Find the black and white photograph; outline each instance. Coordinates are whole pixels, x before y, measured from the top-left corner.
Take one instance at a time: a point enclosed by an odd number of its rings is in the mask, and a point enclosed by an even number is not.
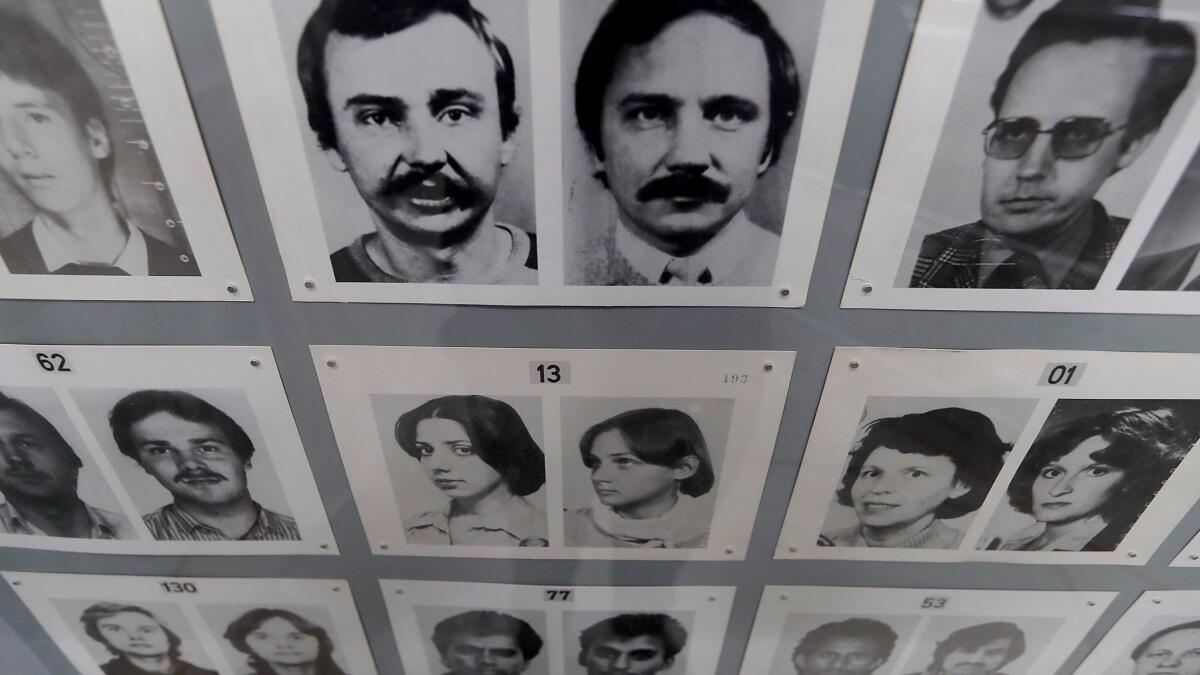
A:
[[[1200,478],[1200,455],[1190,452],[1200,437],[1200,405],[1189,385],[1200,372],[1200,360],[1186,354],[1031,350],[949,350],[944,349],[836,348],[775,553],[776,558],[934,562],[979,561],[1033,564],[1145,564],[1197,503],[1190,482]]]
[[[1076,675],[1200,675],[1200,619],[1200,592],[1187,590],[1151,590],[1143,593],[1112,627],[1075,671]]]
[[[563,442],[564,545],[583,547],[707,548],[709,542],[718,486],[734,404],[733,399],[599,399],[574,397],[561,399]]]
[[[1120,3],[1079,0],[1037,0],[1006,12],[984,11],[983,4],[940,0],[924,4],[843,301],[843,306],[1015,311],[1122,312],[1190,312],[1184,299],[1144,298],[1114,292],[1119,288],[1158,289],[1189,270],[1187,250],[1154,260],[1134,255],[1154,219],[1158,193],[1174,183],[1180,143],[1194,149],[1196,81],[1196,3],[1192,0],[1138,0]],[[1145,254],[1167,252],[1161,235]]]
[[[1200,228],[1196,224],[1196,214],[1200,204],[1197,200],[1197,181],[1200,176],[1200,152],[1194,152],[1166,201],[1154,217],[1152,224],[1121,279],[1117,289],[1132,291],[1200,291],[1200,263],[1197,254],[1200,250]],[[1181,133],[1179,146],[1186,144],[1185,135]],[[1199,130],[1188,129],[1194,136]]]
[[[979,508],[983,504],[1015,441],[1027,423],[1037,402],[1032,399],[955,399],[869,397],[859,434],[848,457],[817,545],[831,547],[863,547],[921,549],[956,549]]]
[[[296,301],[422,302],[577,305],[721,305],[798,306],[804,301],[874,0],[665,3],[655,13],[634,2],[458,0],[452,3],[312,0],[251,3],[217,0],[212,9]],[[660,104],[636,129],[612,97],[634,86]],[[693,53],[697,37],[718,47]],[[395,68],[390,64],[420,61],[426,68]],[[535,60],[531,53],[562,56]]]
[[[111,0],[6,0],[0,6],[0,135],[5,151],[0,158],[0,269],[5,297],[116,299],[251,299],[176,61],[157,2],[115,3]],[[130,30],[140,33],[127,52]],[[234,295],[224,287],[231,283],[240,290]]]
[[[1016,675],[1057,672],[1118,593],[1110,592],[966,590],[936,589],[798,586],[765,586],[740,672],[744,675],[763,673],[794,675]]]
[[[381,586],[405,671],[408,675],[676,675],[716,675],[735,589],[723,587],[586,586],[562,587],[428,581],[382,580]]]
[[[548,675],[547,619],[543,611],[508,609],[502,611],[487,609],[464,609],[460,607],[419,606],[414,608],[421,634],[429,637],[423,648],[427,656],[429,672],[450,675]]]
[[[1200,438],[1200,401],[1158,400],[1059,400],[1007,486],[1007,504],[996,511],[977,546],[981,548],[1018,551],[1114,551]]]
[[[735,560],[744,558],[775,443],[795,356],[792,352],[725,351],[505,349],[329,345],[310,348],[332,427],[372,552],[378,555],[601,560]]]
[[[155,672],[179,675],[375,675],[376,670],[348,583],[338,580],[318,579],[154,577],[4,572],[3,577],[29,609],[48,636],[82,675],[148,675]]]
[[[248,347],[2,346],[0,355],[0,541],[11,546],[85,552],[164,554],[334,554],[337,548],[269,348]]]
[[[473,394],[434,396],[373,395],[371,403],[390,477],[403,518],[404,540],[407,545],[464,545],[514,547],[545,547],[550,545],[546,509],[546,464],[542,438],[542,403],[538,397],[496,397]]]

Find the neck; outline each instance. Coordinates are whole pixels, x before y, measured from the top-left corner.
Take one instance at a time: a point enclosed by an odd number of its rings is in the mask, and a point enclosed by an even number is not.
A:
[[[218,529],[230,537],[241,537],[253,527],[259,515],[259,508],[246,491],[236,501],[217,504],[207,504],[195,502],[175,502],[177,507],[202,524]]]
[[[931,525],[934,519],[934,514],[928,514],[915,521],[882,527],[863,525],[864,533],[868,535],[868,539],[881,543],[889,544],[904,540],[922,531]]]
[[[664,237],[653,233],[642,227],[627,224],[628,220],[622,217],[620,226],[624,227],[636,237],[658,250],[673,257],[686,257],[694,254],[714,239],[731,223],[733,218],[703,231],[678,233],[670,237]]]
[[[86,252],[89,259],[95,256],[96,260],[83,260],[87,262],[109,263],[115,260],[126,245],[129,233],[126,226],[117,213],[105,190],[98,189],[79,205],[69,211],[60,213],[40,212],[51,226],[58,227],[79,250]]]
[[[382,225],[376,216],[379,237],[373,241],[374,246],[368,246],[368,254],[377,265],[391,275],[416,282],[473,280],[482,277],[497,264],[500,254],[507,258],[508,252],[499,240],[503,234],[496,226],[490,209],[478,222],[462,227],[466,234],[450,233],[414,233]]]
[[[672,488],[647,500],[634,504],[612,508],[622,518],[637,519],[646,519],[660,517],[670,511],[678,502],[679,498],[677,488],[672,485]]]
[[[169,655],[165,654],[151,655],[146,656],[125,654],[124,658],[137,667],[145,671],[167,673],[173,672],[174,664],[173,660]]]
[[[300,664],[279,664],[271,662],[270,666],[277,675],[320,675],[315,662],[311,662]]]
[[[67,495],[56,495],[43,499],[29,499],[17,494],[6,496],[7,500],[23,517],[49,536],[82,537],[87,536],[91,528],[91,521],[84,504],[75,493]]]
[[[512,500],[516,498],[505,483],[500,482],[490,491],[470,497],[458,498],[452,500],[451,510],[453,514],[470,514],[481,515],[504,511]]]
[[[1025,250],[1036,251],[1044,249],[1050,244],[1063,237],[1066,233],[1076,231],[1087,232],[1090,228],[1093,215],[1093,204],[1090,200],[1077,211],[1061,222],[1047,226],[1023,235],[1007,236],[1007,238],[1015,242]]]
[[[1078,519],[1054,523],[1045,523],[1045,529],[1040,538],[1048,542],[1053,541],[1070,534],[1075,530],[1081,527],[1086,527],[1094,522],[1099,516],[1093,514]]]

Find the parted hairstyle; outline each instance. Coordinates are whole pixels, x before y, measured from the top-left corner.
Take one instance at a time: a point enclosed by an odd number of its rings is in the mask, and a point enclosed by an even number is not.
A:
[[[614,429],[621,434],[633,454],[647,463],[667,467],[674,467],[683,459],[693,455],[698,461],[698,467],[693,475],[679,482],[679,491],[688,496],[699,497],[709,492],[715,483],[715,475],[707,444],[699,427],[692,417],[680,410],[660,408],[645,408],[626,411],[598,423],[587,429],[581,438],[579,446],[583,463],[590,468],[597,464],[592,450],[597,435]]]
[[[82,468],[82,462],[74,448],[70,445],[53,424],[41,414],[23,401],[13,398],[0,392],[0,412],[10,412],[41,430],[54,442],[69,453],[72,465],[77,468]]]
[[[444,419],[456,422],[464,428],[475,452],[480,459],[499,473],[512,493],[519,496],[526,496],[535,492],[545,483],[545,464],[544,453],[534,440],[522,419],[513,407],[505,402],[479,395],[450,395],[428,401],[400,416],[395,423],[394,435],[401,448],[413,458],[421,460],[421,449],[418,445],[417,424],[426,419]]]
[[[763,156],[773,163],[779,159],[786,136],[796,116],[801,98],[800,76],[791,50],[761,7],[751,0],[615,0],[600,21],[583,53],[575,81],[575,108],[577,123],[585,141],[597,159],[604,160],[601,130],[602,111],[605,94],[611,83],[620,54],[626,47],[646,45],[672,24],[695,13],[709,13],[762,40],[768,61],[770,85],[770,115],[767,141]]]
[[[1007,664],[1020,657],[1026,651],[1026,641],[1023,631],[1013,623],[1005,621],[996,621],[965,627],[951,632],[945,639],[938,642],[934,651],[930,670],[935,672],[940,669],[946,656],[956,650],[973,651],[994,640],[1003,639],[1010,640],[1005,662]]]
[[[139,462],[138,449],[132,437],[132,427],[149,416],[163,412],[193,423],[208,425],[222,432],[237,455],[245,462],[249,462],[255,450],[251,439],[241,426],[227,414],[206,401],[188,392],[171,390],[141,390],[125,396],[115,404],[108,416],[110,428],[118,448],[123,454]]]
[[[1125,472],[1115,489],[1099,508],[1098,513],[1109,526],[1123,527],[1122,536],[1139,517],[1197,440],[1198,433],[1170,407],[1143,408],[1127,407],[1048,424],[1037,437],[1015,474],[1007,490],[1010,503],[1019,512],[1032,515],[1032,485],[1046,466],[1074,450],[1080,443],[1094,436],[1102,437],[1110,445],[1090,454],[1091,458]]]
[[[494,62],[502,138],[507,139],[518,126],[520,117],[516,99],[516,76],[512,57],[504,42],[492,34],[486,17],[465,0],[323,0],[306,23],[298,44],[297,69],[307,108],[308,121],[322,149],[336,149],[338,145],[333,113],[328,97],[328,75],[325,59],[326,46],[331,33],[366,39],[378,39],[404,30],[427,20],[435,14],[442,13],[456,17],[466,24],[487,48]],[[402,78],[405,68],[420,68],[423,64],[394,64],[397,69],[396,77]]]
[[[1137,92],[1131,92],[1135,99],[1128,120],[1112,120],[1114,125],[1127,124],[1122,140],[1123,147],[1160,127],[1174,103],[1188,83],[1195,67],[1197,49],[1195,36],[1189,28],[1179,22],[1161,20],[1157,15],[1156,2],[1146,3],[1135,0],[1123,0],[1119,3],[1090,0],[1062,0],[1057,4],[1039,15],[1022,36],[1010,56],[1006,67],[997,80],[989,103],[997,117],[1010,86],[1021,66],[1043,49],[1065,43],[1086,44],[1105,39],[1140,40],[1152,54],[1149,69]]]
[[[109,127],[99,91],[74,54],[41,24],[24,13],[0,8],[0,75],[58,95],[65,101],[75,122],[82,130],[92,120],[101,125],[107,134]],[[114,189],[115,152],[111,152],[97,161],[103,181],[111,196]]]
[[[626,641],[641,637],[645,637],[657,640],[662,646],[664,654],[664,661],[670,664],[686,645],[688,634],[683,625],[674,617],[661,613],[626,613],[607,618],[596,623],[583,630],[579,636],[580,650],[577,661],[581,666],[586,664],[586,655],[597,641],[614,639]]]
[[[1152,643],[1158,639],[1171,633],[1184,630],[1200,630],[1200,619],[1179,624],[1173,625],[1159,630],[1147,637],[1136,646],[1131,653],[1130,658],[1135,661],[1141,657],[1149,648]]]
[[[797,656],[809,656],[830,640],[841,638],[856,638],[870,641],[875,647],[875,654],[878,659],[885,661],[891,656],[898,638],[896,632],[887,624],[877,620],[866,618],[851,618],[842,621],[827,623],[811,630],[804,635],[793,650],[792,658],[793,662]]]
[[[280,618],[291,624],[296,630],[317,640],[318,644],[318,653],[314,663],[320,675],[346,675],[333,659],[332,654],[335,648],[332,640],[324,628],[289,610],[270,608],[257,608],[248,611],[230,623],[224,633],[224,638],[237,650],[247,656],[248,663],[253,671],[253,675],[277,675],[268,660],[256,653],[247,641],[247,637],[272,618]]]
[[[87,635],[103,645],[113,654],[120,657],[123,653],[112,646],[99,629],[99,623],[103,620],[111,618],[122,613],[135,613],[143,615],[157,623],[168,639],[168,656],[173,661],[179,660],[182,639],[160,619],[147,609],[136,605],[108,602],[101,602],[90,606],[83,611],[80,617],[81,622]]]
[[[443,660],[456,640],[465,637],[482,637],[500,635],[511,637],[516,643],[527,663],[539,654],[543,646],[543,638],[525,621],[512,615],[489,610],[472,610],[443,619],[435,625],[431,639]]]
[[[945,519],[960,517],[978,509],[1003,466],[1005,457],[1012,447],[1000,439],[992,421],[984,414],[958,407],[948,407],[874,420],[865,427],[865,433],[850,454],[849,461],[836,494],[838,503],[853,507],[851,491],[871,453],[879,447],[887,447],[901,452],[948,458],[955,466],[955,478],[970,489],[963,496],[945,500],[934,512],[935,517]]]

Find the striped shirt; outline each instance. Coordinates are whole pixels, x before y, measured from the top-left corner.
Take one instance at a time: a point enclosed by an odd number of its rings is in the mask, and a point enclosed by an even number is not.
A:
[[[242,540],[300,540],[301,536],[296,521],[292,517],[273,512],[256,504],[258,515],[253,526],[244,534],[239,537],[231,537],[221,530],[199,522],[172,503],[142,517],[155,540],[229,541]]]
[[[86,538],[95,539],[136,539],[137,535],[130,523],[124,516],[88,505],[83,504],[91,522],[90,530]],[[0,533],[48,536],[45,532],[22,516],[11,503],[0,501]]]

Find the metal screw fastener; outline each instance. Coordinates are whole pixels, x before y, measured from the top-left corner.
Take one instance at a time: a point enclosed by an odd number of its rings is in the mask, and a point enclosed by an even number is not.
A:
[[[850,369],[857,369],[860,367],[860,363],[855,360],[851,360],[848,365]]]
[[[395,594],[402,595],[404,592],[404,590],[400,588],[398,588],[394,590]]]
[[[306,289],[311,290],[315,289],[315,281],[311,279],[306,279],[303,284]]]
[[[1161,604],[1162,602],[1163,601],[1159,598],[1155,598],[1151,600],[1153,604]]]
[[[1095,601],[1088,600],[1086,604],[1089,606],[1093,607],[1096,605]]]
[[[873,292],[873,285],[869,283],[864,283],[861,288],[862,292],[865,294],[869,294]]]
[[[1139,555],[1135,552],[1127,552],[1127,557],[1131,558],[1135,558]]]
[[[16,580],[12,581],[12,586],[18,586],[22,585],[23,582],[20,580]]]
[[[388,550],[390,547],[388,543],[386,542],[380,542],[378,547],[382,550]]]
[[[339,585],[333,585],[331,589],[335,592],[340,592],[341,588]]]
[[[321,542],[318,547],[324,550],[328,550],[330,547],[329,543],[325,542]]]
[[[328,368],[336,368],[337,366],[337,362],[335,359],[329,358],[326,363]]]
[[[733,554],[734,552],[734,548],[730,546],[724,549],[726,554]]]
[[[251,359],[250,361],[250,365],[255,368],[260,367],[261,363],[259,359]]]
[[[231,283],[226,286],[227,292],[231,294],[237,294],[239,289],[237,285]]]
[[[790,288],[786,287],[782,287],[779,291],[779,295],[786,298],[786,297],[790,296]]]
[[[709,595],[708,597],[708,601],[711,602],[715,602],[717,599],[715,595]]]
[[[798,552],[799,547],[796,545],[792,545],[788,547],[789,552],[795,553]]]
[[[1200,560],[1200,554],[1199,554],[1194,553],[1189,555],[1189,559],[1194,560]]]
[[[785,601],[789,599],[789,596],[786,594],[781,594],[779,597],[780,600]]]
[[[764,372],[769,372],[773,371],[774,366],[772,362],[768,362],[763,365],[763,368]]]

